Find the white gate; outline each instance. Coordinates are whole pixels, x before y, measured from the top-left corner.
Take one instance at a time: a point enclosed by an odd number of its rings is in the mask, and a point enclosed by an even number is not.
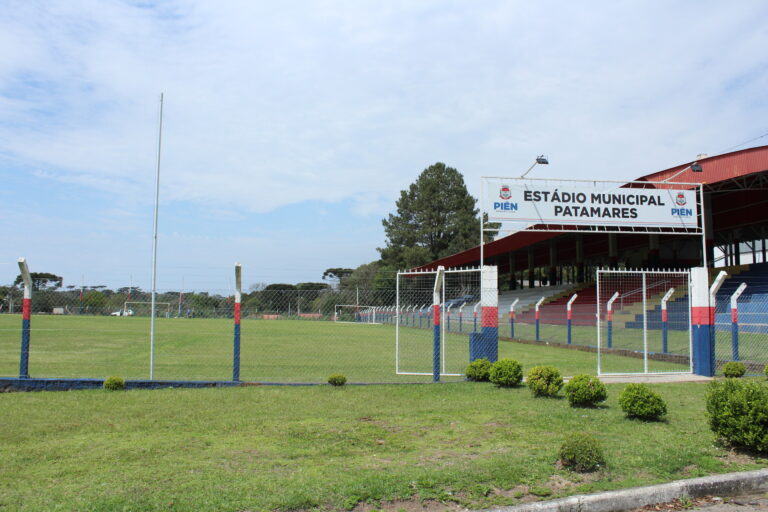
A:
[[[435,289],[439,294],[439,303],[437,309],[439,316],[440,376],[463,376],[465,368],[469,361],[469,334],[481,328],[477,315],[481,294],[481,268],[466,268],[462,269],[447,269],[442,272],[434,271],[406,271],[397,273],[396,328],[396,373],[402,375],[434,375],[434,317],[436,310],[434,302]]]
[[[644,270],[598,270],[596,291],[597,313],[597,355],[598,375],[627,374],[692,373],[692,343],[690,281],[690,271]]]

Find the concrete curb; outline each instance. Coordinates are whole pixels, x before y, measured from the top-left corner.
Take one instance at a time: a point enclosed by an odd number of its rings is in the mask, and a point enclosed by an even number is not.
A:
[[[694,498],[707,495],[724,496],[743,494],[768,490],[768,468],[746,472],[732,473],[678,481],[662,484],[587,495],[577,495],[555,500],[531,503],[509,507],[488,509],[494,512],[609,512],[630,510],[654,504],[668,502],[677,498],[688,497]]]

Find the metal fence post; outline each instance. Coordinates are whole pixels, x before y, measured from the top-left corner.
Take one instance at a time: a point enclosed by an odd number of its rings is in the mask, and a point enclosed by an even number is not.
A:
[[[676,289],[670,288],[664,296],[661,301],[662,327],[662,335],[663,353],[666,354],[668,353],[668,318],[667,303]]]
[[[536,304],[535,307],[535,337],[536,341],[540,341],[540,314],[539,309],[541,305],[546,298],[542,296]]]
[[[24,286],[22,312],[22,335],[20,359],[20,367],[19,378],[25,379],[29,379],[29,358],[31,327],[31,313],[32,283],[31,278],[26,260],[23,258],[19,258],[18,263]]]
[[[613,294],[613,295],[608,301],[606,307],[607,334],[607,348],[612,348],[612,315],[613,317],[612,306],[613,302],[620,296],[618,291]]]
[[[510,324],[510,338],[514,338],[515,311],[515,307],[518,302],[519,302],[519,298],[516,298],[512,303],[510,306],[509,320]]]
[[[568,345],[572,344],[572,304],[578,296],[578,294],[574,294],[568,302],[567,305],[567,343]]]
[[[733,294],[730,299],[732,326],[732,361],[739,361],[739,335],[738,318],[737,301],[747,286],[747,283],[742,283]]]
[[[235,263],[235,281],[236,287],[235,291],[234,312],[234,337],[233,360],[233,375],[232,380],[236,382],[240,380],[240,342],[241,300],[241,267],[240,263]]]

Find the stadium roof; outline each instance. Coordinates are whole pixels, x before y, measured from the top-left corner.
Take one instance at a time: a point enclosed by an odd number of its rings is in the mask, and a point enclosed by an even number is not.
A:
[[[702,158],[643,176],[633,181],[661,181],[672,178],[671,182],[702,183],[705,194],[711,197],[715,239],[734,239],[735,231],[746,226],[768,223],[768,215],[763,214],[768,203],[768,146],[761,146],[724,154]],[[567,230],[560,232],[533,232],[523,230],[484,245],[484,258],[489,262],[502,255],[532,246],[538,243],[567,235]],[[480,259],[480,247],[476,247],[423,265],[418,269],[433,269],[440,265],[447,268],[477,265]],[[647,239],[647,235],[629,234],[618,234],[631,245]],[[701,172],[694,172],[690,166],[697,162],[701,167]]]

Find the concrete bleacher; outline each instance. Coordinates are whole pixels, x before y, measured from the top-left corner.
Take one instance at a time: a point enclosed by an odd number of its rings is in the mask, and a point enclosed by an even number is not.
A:
[[[724,269],[730,274],[718,292],[717,296],[715,321],[717,330],[730,330],[731,320],[731,312],[730,297],[742,283],[746,282],[747,286],[737,301],[739,321],[739,331],[768,334],[768,263],[759,263]]]
[[[527,289],[504,291],[499,293],[498,305],[500,317],[506,317],[509,312],[510,306],[515,299],[520,299],[515,307],[516,313],[520,314],[534,307],[536,302],[543,296],[548,298],[562,293],[574,287],[574,284],[562,284],[564,285],[547,286]]]

